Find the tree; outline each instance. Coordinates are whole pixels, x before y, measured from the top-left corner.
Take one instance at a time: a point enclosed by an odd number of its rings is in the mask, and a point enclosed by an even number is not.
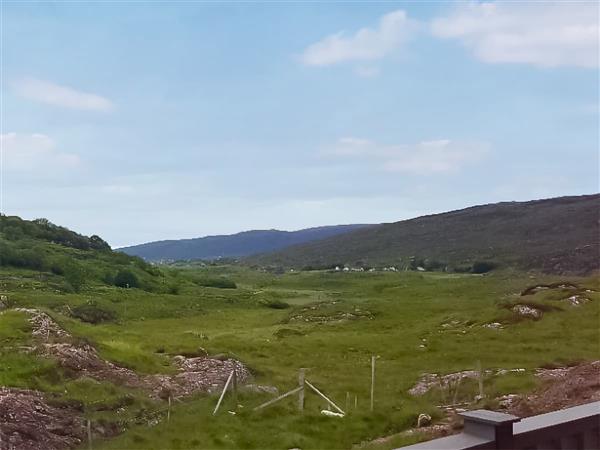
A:
[[[79,292],[85,284],[86,280],[86,274],[84,268],[79,264],[73,261],[68,261],[68,260],[63,263],[62,268],[64,275],[65,280],[72,286],[75,292]]]
[[[121,269],[117,274],[114,279],[114,283],[117,287],[128,288],[135,288],[139,287],[139,281],[136,275],[131,271],[127,269]]]
[[[90,243],[90,247],[93,249],[100,250],[110,250],[111,248],[109,244],[100,237],[97,235],[91,235],[89,239]]]

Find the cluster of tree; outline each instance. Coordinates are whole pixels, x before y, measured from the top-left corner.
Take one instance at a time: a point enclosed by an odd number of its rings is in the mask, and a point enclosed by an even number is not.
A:
[[[11,266],[36,270],[42,270],[47,266],[45,255],[42,249],[35,246],[27,248],[22,248],[12,243],[4,241],[0,241],[0,266]]]
[[[84,250],[110,250],[110,245],[97,235],[93,235],[89,237],[81,235],[64,227],[58,226],[43,218],[28,221],[15,216],[10,216],[0,215],[0,231],[6,240],[13,241],[29,238],[38,239],[73,248]]]

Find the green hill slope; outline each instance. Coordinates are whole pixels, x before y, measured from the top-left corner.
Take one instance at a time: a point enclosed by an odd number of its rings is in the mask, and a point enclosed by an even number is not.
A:
[[[312,243],[291,247],[283,251],[247,258],[246,263],[263,266],[308,267],[324,268],[334,266],[367,266],[394,265],[400,269],[423,266],[429,269],[468,270],[476,261],[488,261],[498,265],[540,270],[553,273],[585,273],[599,269],[600,235],[599,220],[600,194],[520,202],[509,202],[472,207],[460,210],[371,227]]]
[[[136,257],[113,251],[107,243],[96,235],[87,237],[60,226],[53,224],[46,219],[24,220],[16,216],[8,216],[0,215],[0,266],[12,270],[36,271],[40,277],[53,281],[56,289],[65,292],[79,291],[83,286],[91,284],[103,284],[124,287],[136,287],[150,291],[159,291],[165,289],[164,274],[157,268]]]

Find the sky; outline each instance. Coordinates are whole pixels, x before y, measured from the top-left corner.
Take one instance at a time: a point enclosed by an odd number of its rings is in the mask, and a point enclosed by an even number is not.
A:
[[[1,212],[30,219],[43,217],[84,234],[99,234],[115,247],[146,242],[272,228],[291,230],[330,224],[390,222],[480,204],[599,192],[599,7],[597,2],[449,2],[209,2],[179,1],[32,2],[1,1]]]

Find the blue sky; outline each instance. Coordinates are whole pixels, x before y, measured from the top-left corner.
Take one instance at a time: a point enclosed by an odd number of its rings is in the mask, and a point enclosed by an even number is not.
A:
[[[186,238],[260,228],[296,229],[327,224],[387,222],[484,203],[598,192],[598,138],[598,4],[594,2],[367,2],[363,3],[33,2],[2,2],[2,211],[28,218],[43,217],[86,234],[100,234],[115,247],[167,238]]]

